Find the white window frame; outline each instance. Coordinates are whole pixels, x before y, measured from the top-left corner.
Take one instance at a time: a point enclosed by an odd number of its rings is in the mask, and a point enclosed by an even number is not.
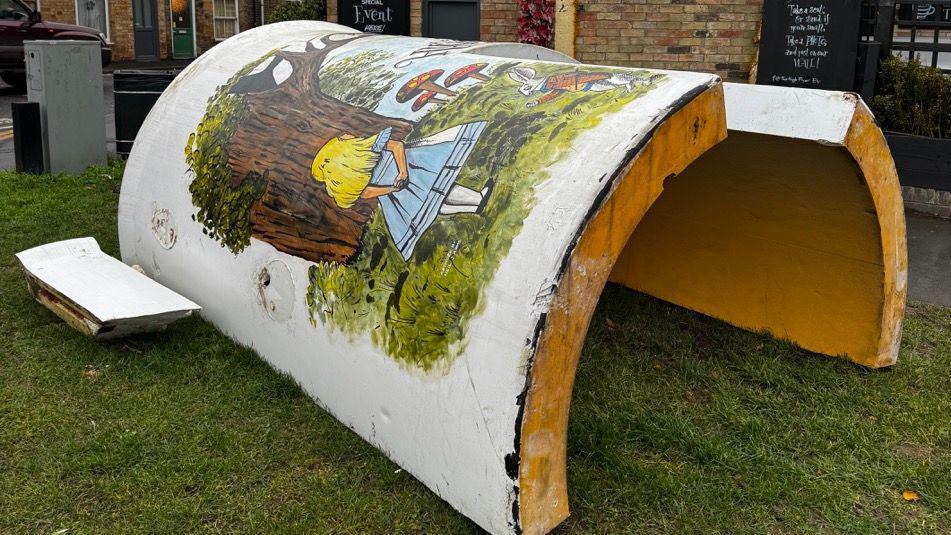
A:
[[[105,11],[106,31],[105,29],[106,41],[110,44],[112,44],[111,37],[110,10],[110,4],[109,0],[104,0],[105,7]],[[75,10],[76,25],[80,25],[79,18],[80,7],[79,2],[84,0],[75,0],[74,4]],[[39,11],[40,0],[36,0],[36,10]]]
[[[218,17],[215,11],[215,0],[211,0],[213,11],[213,18],[212,22],[214,38],[215,42],[221,42],[229,37],[218,37],[216,33],[217,27],[216,22],[218,19],[225,20],[229,20],[231,17]],[[233,2],[235,8],[234,25],[234,35],[240,34],[240,25],[239,23],[240,13],[238,0],[225,0]]]

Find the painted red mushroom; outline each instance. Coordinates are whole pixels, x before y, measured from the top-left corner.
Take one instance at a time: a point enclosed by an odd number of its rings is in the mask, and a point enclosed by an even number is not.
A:
[[[475,63],[460,68],[455,71],[446,78],[445,83],[446,87],[451,87],[468,78],[470,78],[484,82],[489,80],[490,78],[481,72],[489,65],[486,63]]]
[[[449,102],[445,99],[440,98],[435,92],[429,91],[425,91],[416,99],[411,107],[412,111],[414,112],[418,111],[428,104],[444,104]]]
[[[426,91],[444,95],[451,97],[456,96],[456,93],[436,83],[435,80],[445,72],[441,69],[435,69],[416,76],[404,84],[398,91],[396,95],[396,101],[400,103],[404,103]]]

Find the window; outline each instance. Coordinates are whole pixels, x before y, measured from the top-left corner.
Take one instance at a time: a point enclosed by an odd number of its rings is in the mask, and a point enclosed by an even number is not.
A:
[[[108,0],[76,0],[76,24],[82,26],[96,29],[108,37],[109,33],[108,18]]]
[[[213,0],[214,32],[214,38],[217,40],[223,40],[238,33],[238,21],[237,0]]]
[[[17,3],[12,0],[0,0],[0,20],[27,20],[28,16],[25,9]]]
[[[152,11],[152,4],[147,0],[133,0],[134,29],[152,29],[154,26]]]

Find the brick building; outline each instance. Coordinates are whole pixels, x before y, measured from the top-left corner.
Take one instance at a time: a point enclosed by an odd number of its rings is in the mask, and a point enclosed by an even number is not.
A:
[[[587,63],[713,72],[730,81],[746,81],[757,47],[755,40],[764,0],[555,0],[554,48]],[[411,34],[438,37],[459,37],[489,41],[517,41],[518,0],[410,0]],[[328,21],[337,22],[336,0],[328,0]],[[468,11],[463,11],[462,4],[472,4]]]
[[[754,39],[760,22],[763,0],[555,0],[554,48],[587,63],[605,64],[714,72],[729,80],[746,81],[757,46]],[[100,28],[112,43],[115,61],[195,56],[232,34],[261,24],[282,0],[36,0],[45,19]],[[410,34],[487,41],[518,41],[518,0],[410,0]],[[337,22],[337,0],[327,0],[328,21]]]
[[[440,2],[424,0],[410,0],[410,35],[421,36],[450,37],[471,40],[496,41],[517,41],[517,25],[518,9],[517,0],[466,0],[446,2]],[[442,28],[430,23],[432,18],[447,18],[454,18],[460,24],[451,29]],[[338,22],[337,0],[327,0],[327,21]],[[446,15],[442,15],[437,11],[444,8],[449,10]],[[427,16],[423,15],[424,8],[427,12]]]
[[[262,19],[273,6],[274,2],[269,0],[267,5],[261,0],[35,0],[34,4],[45,20],[87,26],[101,30],[112,45],[114,61],[144,60],[194,57],[220,41],[239,32],[261,24]]]
[[[587,2],[578,2],[575,19],[574,56],[583,62],[630,66],[645,66],[657,68],[713,72],[730,81],[746,81],[757,46],[755,40],[764,0],[592,0]]]

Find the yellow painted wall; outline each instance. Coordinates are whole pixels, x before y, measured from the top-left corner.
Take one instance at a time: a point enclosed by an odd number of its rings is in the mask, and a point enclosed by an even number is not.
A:
[[[727,139],[700,157],[684,173],[667,181],[664,191],[632,235],[611,276],[610,280],[751,330],[764,330],[816,352],[846,356],[870,366],[880,365],[878,358],[882,323],[884,274],[881,233],[875,207],[858,165],[846,149],[813,142],[731,131]]]

